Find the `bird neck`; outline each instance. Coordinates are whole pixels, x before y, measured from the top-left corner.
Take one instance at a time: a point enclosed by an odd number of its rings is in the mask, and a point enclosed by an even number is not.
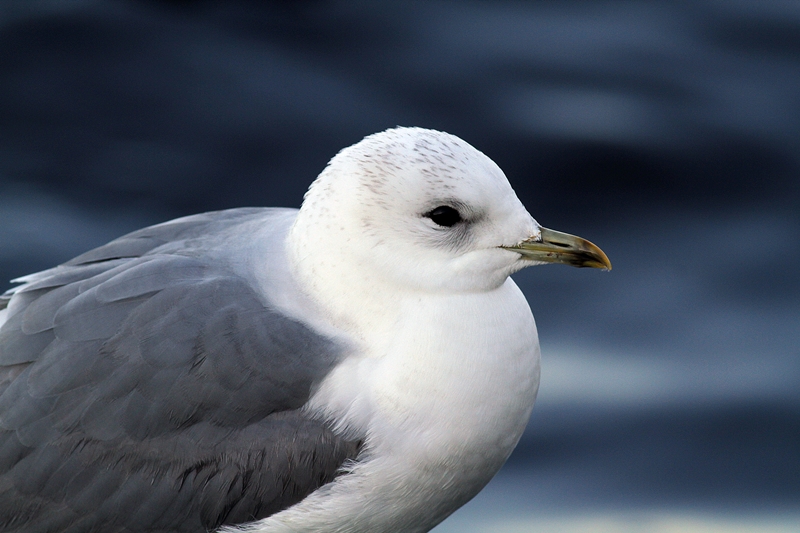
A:
[[[286,243],[288,263],[293,276],[306,295],[314,301],[335,327],[362,339],[368,332],[376,333],[391,327],[396,321],[401,301],[411,296],[410,291],[402,290],[385,277],[372,272],[361,262],[348,260],[348,239],[335,238],[338,228],[330,230],[334,235],[323,231],[303,219],[302,210],[288,234]]]

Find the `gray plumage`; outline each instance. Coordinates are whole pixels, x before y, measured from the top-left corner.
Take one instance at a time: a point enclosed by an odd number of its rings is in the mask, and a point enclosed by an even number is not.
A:
[[[256,287],[252,265],[242,263],[241,237],[233,244],[231,235],[247,235],[271,222],[282,232],[293,215],[285,210],[239,209],[194,216],[137,231],[28,279],[28,283],[6,293],[0,301],[0,309],[7,306],[7,319],[0,329],[0,531],[34,533],[77,532],[206,532],[224,524],[242,523],[265,517],[293,504],[335,477],[344,463],[357,456],[361,442],[337,436],[325,423],[311,418],[300,409],[318,383],[338,360],[340,345],[276,309]]]

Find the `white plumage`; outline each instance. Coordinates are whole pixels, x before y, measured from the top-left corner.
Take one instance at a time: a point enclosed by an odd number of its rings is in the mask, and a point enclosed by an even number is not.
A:
[[[287,239],[293,270],[307,294],[319,304],[319,313],[343,332],[352,347],[348,357],[327,376],[305,408],[334,422],[339,430],[368,435],[365,457],[348,473],[295,506],[253,526],[253,531],[410,532],[427,531],[480,491],[510,455],[529,419],[539,384],[539,347],[535,324],[528,305],[509,274],[527,265],[518,254],[498,247],[512,245],[536,235],[540,228],[520,203],[501,170],[490,159],[453,135],[410,128],[379,133],[340,153],[311,187]],[[442,204],[457,205],[470,228],[442,228],[422,215]]]

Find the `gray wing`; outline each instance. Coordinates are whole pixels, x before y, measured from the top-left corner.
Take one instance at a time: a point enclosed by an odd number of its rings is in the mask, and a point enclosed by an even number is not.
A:
[[[355,458],[361,444],[338,437],[323,423],[307,418],[299,408],[308,400],[311,388],[336,363],[337,345],[271,308],[247,281],[206,250],[214,237],[263,216],[264,210],[235,210],[192,217],[132,233],[51,270],[28,278],[27,284],[7,294],[0,305],[7,305],[7,319],[0,329],[0,532],[205,532],[225,524],[237,524],[268,516],[295,503],[334,477],[345,460]]]

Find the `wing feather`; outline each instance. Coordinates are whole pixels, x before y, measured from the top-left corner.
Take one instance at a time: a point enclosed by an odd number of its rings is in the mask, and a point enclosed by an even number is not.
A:
[[[271,220],[269,211],[249,209],[204,214],[140,230],[80,256],[57,268],[20,279],[26,284],[3,295],[7,318],[0,328],[0,529],[7,532],[206,532],[221,525],[241,523],[261,518],[287,507],[334,478],[343,462],[356,457],[361,444],[338,436],[324,423],[310,418],[300,409],[310,396],[312,388],[336,363],[341,347],[303,324],[276,311],[237,266],[222,259],[236,254],[225,247],[239,225]]]

